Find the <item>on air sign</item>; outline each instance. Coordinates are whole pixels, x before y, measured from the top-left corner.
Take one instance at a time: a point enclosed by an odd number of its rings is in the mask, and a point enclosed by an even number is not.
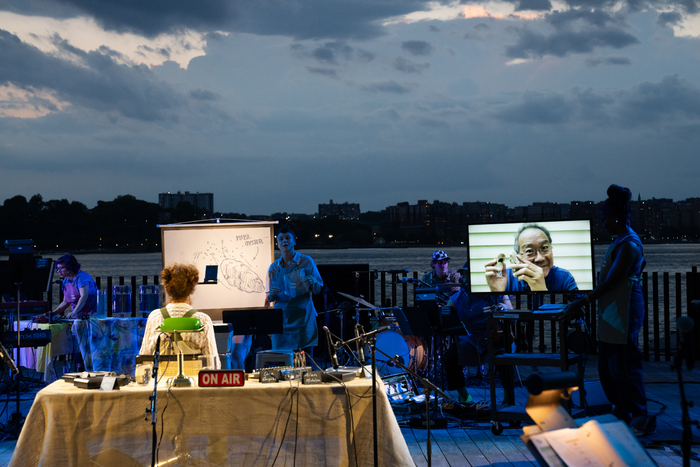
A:
[[[244,386],[245,378],[245,374],[244,370],[236,370],[223,369],[219,370],[200,370],[198,383],[199,387],[231,387]]]

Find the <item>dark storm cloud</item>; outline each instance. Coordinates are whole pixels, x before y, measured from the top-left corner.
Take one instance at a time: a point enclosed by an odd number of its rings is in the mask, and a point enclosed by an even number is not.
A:
[[[167,85],[154,82],[154,77],[148,67],[121,65],[115,62],[111,55],[119,54],[104,47],[101,51],[83,52],[73,47],[58,37],[52,38],[55,44],[81,61],[84,66],[80,66],[43,53],[35,47],[22,42],[18,37],[4,30],[0,31],[0,83],[14,85],[25,90],[46,89],[53,91],[60,100],[101,111],[115,111],[126,117],[147,121],[172,119],[171,111],[183,104],[183,99],[179,96]]]
[[[578,21],[602,28],[610,24],[618,24],[620,20],[603,11],[597,10],[590,11],[578,10],[568,10],[566,11],[556,11],[545,15],[545,20],[557,28],[561,28]]]
[[[421,73],[425,70],[429,68],[430,64],[428,63],[419,64],[411,61],[402,57],[397,57],[393,65],[394,69],[406,73]]]
[[[663,12],[665,13],[660,13],[657,20],[657,24],[662,27],[669,27],[674,25],[678,23],[682,20],[682,15],[678,12]]]
[[[552,6],[551,2],[548,0],[520,0],[516,5],[515,11],[533,10],[534,11],[547,11],[551,10]]]
[[[666,76],[658,83],[645,82],[636,86],[629,91],[620,94],[619,114],[627,124],[633,125],[673,121],[691,120],[695,121],[700,120],[700,89],[677,76]]]
[[[378,20],[426,9],[427,0],[384,0],[377,2],[362,0],[348,0],[341,2],[329,2],[325,0],[309,0],[288,2],[272,0],[209,0],[205,1],[193,0],[30,0],[30,5],[24,6],[22,0],[11,0],[13,9],[28,14],[44,15],[54,17],[67,17],[66,11],[75,16],[88,14],[106,29],[121,32],[130,31],[149,37],[154,37],[160,34],[190,29],[206,32],[212,30],[234,31],[265,35],[282,35],[299,39],[338,38],[366,39],[383,35],[385,30]]]
[[[597,48],[606,47],[618,49],[641,43],[636,37],[616,27],[605,29],[587,29],[579,31],[557,31],[549,35],[540,34],[527,28],[521,28],[515,29],[519,36],[518,42],[514,45],[506,47],[505,56],[512,58],[540,58],[546,55],[551,55],[563,57],[573,53],[590,53]]]
[[[360,86],[362,90],[375,93],[379,92],[383,93],[404,94],[411,92],[408,88],[401,85],[392,80],[385,82],[372,84]]]
[[[677,127],[696,125],[700,123],[700,88],[676,76],[667,76],[657,83],[645,82],[619,91],[604,93],[597,92],[591,89],[574,89],[566,94],[554,93],[526,93],[519,100],[502,106],[493,115],[496,119],[509,123],[516,123],[526,125],[547,125],[571,123],[586,123],[601,127],[629,128],[647,126],[655,130],[662,125]]]
[[[338,64],[336,59],[335,54],[331,49],[324,47],[316,49],[311,53],[312,57],[321,62],[329,64]]]
[[[428,56],[434,51],[434,47],[429,43],[430,42],[414,40],[402,42],[402,49],[410,53],[415,56]]]
[[[631,61],[625,57],[606,57],[608,58],[596,59],[586,59],[585,63],[587,67],[592,68],[602,65],[607,65],[620,66],[618,65],[626,66],[631,65]]]
[[[309,52],[306,46],[296,43],[290,45],[290,50],[299,57],[304,58],[311,58],[325,65],[338,65],[342,62],[350,62],[355,61],[368,63],[374,59],[374,54],[365,50],[352,47],[339,40],[334,42],[328,42],[316,48]]]

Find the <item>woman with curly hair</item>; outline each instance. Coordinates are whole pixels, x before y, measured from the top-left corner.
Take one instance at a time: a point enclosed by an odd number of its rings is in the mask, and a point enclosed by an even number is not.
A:
[[[218,354],[212,321],[208,315],[192,308],[190,297],[199,281],[199,273],[195,265],[186,265],[175,263],[162,270],[161,276],[166,295],[169,300],[166,306],[160,309],[153,310],[149,315],[140,352],[141,356],[154,354],[157,339],[160,334],[160,328],[165,318],[186,316],[199,319],[205,328],[201,333],[181,333],[182,340],[199,348],[207,358],[209,367],[217,369],[221,368],[220,360]]]

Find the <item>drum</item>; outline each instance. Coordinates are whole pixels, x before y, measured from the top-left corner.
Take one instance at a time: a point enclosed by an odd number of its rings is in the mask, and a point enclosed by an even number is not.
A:
[[[392,358],[397,355],[402,359],[402,363],[410,369],[414,371],[423,371],[427,366],[427,358],[425,346],[419,337],[415,336],[404,336],[398,332],[392,331],[386,331],[381,333],[377,336],[376,345],[377,348],[388,355]],[[389,358],[377,351],[376,353],[377,365],[377,373],[381,376],[388,376],[404,372],[401,368],[397,367]]]

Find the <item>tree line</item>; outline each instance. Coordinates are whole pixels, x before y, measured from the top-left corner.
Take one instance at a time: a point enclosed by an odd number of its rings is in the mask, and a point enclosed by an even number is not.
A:
[[[238,213],[209,213],[187,202],[182,202],[172,209],[164,209],[158,204],[136,199],[133,195],[118,196],[112,201],[99,201],[92,210],[82,203],[65,199],[44,201],[39,193],[28,199],[20,195],[7,199],[0,208],[0,241],[26,239],[32,239],[36,249],[42,251],[160,251],[161,235],[158,225],[216,217],[232,219],[246,219],[247,215]],[[360,223],[341,220],[332,217],[325,219],[307,219],[288,222],[298,235],[300,247],[328,247],[367,246],[373,242],[371,227]],[[271,215],[271,220],[277,220],[282,224],[288,223],[285,212]]]

